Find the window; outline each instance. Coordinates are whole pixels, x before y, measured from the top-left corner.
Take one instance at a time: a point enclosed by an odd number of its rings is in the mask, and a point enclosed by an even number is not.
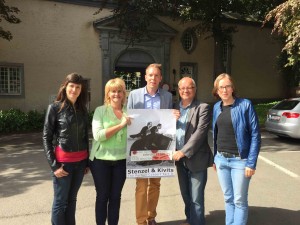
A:
[[[179,79],[180,79],[184,77],[188,77],[192,78],[197,84],[198,78],[198,65],[197,63],[185,62],[180,62],[180,70]],[[176,80],[175,77],[174,80]]]
[[[195,63],[189,63],[181,62],[180,65],[180,78],[185,77],[190,77],[194,79],[196,82],[197,78],[197,64]]]
[[[272,109],[283,110],[293,110],[299,103],[299,101],[297,100],[286,100],[282,101],[276,105],[272,107]]]
[[[131,91],[133,89],[139,88],[141,85],[141,73],[139,72],[135,72],[133,73],[129,73],[125,76],[123,78],[125,82],[126,87],[126,91]]]
[[[190,66],[184,65],[186,66],[182,66],[180,71],[181,75],[181,77],[192,77],[193,75],[193,68],[194,67]]]
[[[19,96],[23,94],[23,65],[21,64],[0,64],[0,95]]]
[[[136,73],[133,74],[135,75],[128,73],[127,75],[123,76],[124,81],[126,86],[126,91],[131,91],[133,87],[140,87],[141,83],[141,74],[140,72],[136,72]],[[134,78],[131,76],[135,76]]]
[[[181,41],[183,47],[185,51],[189,54],[195,49],[197,42],[197,40],[196,35],[193,29],[189,28],[185,30],[182,36]]]
[[[141,72],[128,72],[120,71],[116,71],[114,72],[116,77],[119,77],[124,80],[126,87],[126,91],[128,91],[128,92],[134,89],[141,87],[142,83],[141,76],[142,76]]]
[[[231,72],[231,65],[230,61],[231,57],[231,49],[230,44],[228,40],[227,40],[225,41],[224,41],[222,53],[223,53],[222,58],[224,67],[226,72],[230,74]]]

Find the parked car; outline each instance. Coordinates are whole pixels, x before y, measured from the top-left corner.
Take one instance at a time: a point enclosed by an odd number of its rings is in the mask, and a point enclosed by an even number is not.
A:
[[[274,106],[268,111],[267,118],[265,125],[266,130],[280,137],[288,137],[300,139],[300,98],[293,98],[289,99],[286,99],[280,102]]]

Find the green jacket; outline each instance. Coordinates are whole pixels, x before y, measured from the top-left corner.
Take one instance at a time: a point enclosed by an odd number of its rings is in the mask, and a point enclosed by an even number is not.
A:
[[[106,137],[106,129],[110,127],[114,126],[120,123],[127,115],[124,108],[123,111],[123,115],[122,119],[118,119],[115,115],[111,106],[102,105],[102,106],[97,107],[94,113],[92,124],[93,142],[91,151],[89,159],[93,162],[94,158],[104,160],[120,160],[126,158],[127,134],[127,128],[125,127],[123,128],[108,139]]]

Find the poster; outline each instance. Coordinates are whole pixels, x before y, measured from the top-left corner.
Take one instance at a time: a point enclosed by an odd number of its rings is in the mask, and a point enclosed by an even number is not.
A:
[[[175,176],[175,164],[172,159],[172,155],[176,147],[176,120],[171,109],[129,109],[127,112],[129,117],[131,117],[131,125],[127,127],[127,169],[126,167],[127,174],[127,178],[141,178],[164,177]]]

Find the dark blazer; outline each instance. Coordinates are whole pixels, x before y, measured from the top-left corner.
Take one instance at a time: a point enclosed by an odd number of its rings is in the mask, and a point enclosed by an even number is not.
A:
[[[183,148],[181,150],[186,157],[181,158],[186,164],[186,165],[191,172],[196,172],[202,170],[204,170],[213,165],[213,155],[210,147],[208,144],[208,131],[209,131],[211,115],[210,111],[210,107],[207,103],[202,103],[196,100],[191,103],[191,107],[188,113],[185,135],[185,139]],[[179,102],[175,104],[175,109],[179,109]]]

